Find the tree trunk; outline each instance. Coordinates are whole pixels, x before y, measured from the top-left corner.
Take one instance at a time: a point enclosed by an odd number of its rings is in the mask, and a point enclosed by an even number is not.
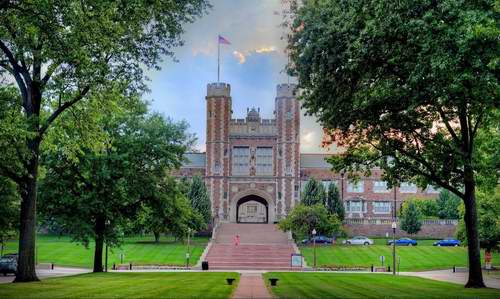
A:
[[[159,243],[160,239],[160,233],[155,231],[156,232],[152,232],[154,233],[155,243]]]
[[[96,235],[95,240],[95,246],[94,261],[93,272],[103,272],[103,248],[104,240],[105,222],[104,218],[97,218],[96,222],[95,231]]]
[[[28,148],[32,155],[27,166],[27,176],[23,185],[20,189],[22,198],[20,216],[20,227],[18,268],[14,282],[23,282],[38,281],[38,279],[35,270],[35,251],[36,229],[36,212],[37,190],[38,165],[39,159],[39,140],[32,140],[28,142]]]
[[[469,275],[468,280],[465,286],[467,288],[481,288],[486,287],[483,280],[481,265],[479,238],[478,231],[477,210],[475,196],[475,187],[472,174],[470,174],[469,180],[466,173],[465,192],[465,197],[464,201],[465,207],[465,212],[464,219],[468,244],[468,253]]]

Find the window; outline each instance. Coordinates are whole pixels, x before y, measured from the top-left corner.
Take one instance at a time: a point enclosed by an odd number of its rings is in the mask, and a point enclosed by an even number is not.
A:
[[[322,181],[323,187],[326,189],[324,190],[328,190],[328,189],[330,185],[330,184],[334,183],[332,184],[336,184],[336,182],[334,181],[328,180],[324,180]]]
[[[426,189],[426,193],[432,194],[436,194],[441,192],[440,191],[439,188],[436,188],[430,185],[428,185]]]
[[[234,147],[232,153],[232,171],[233,175],[249,175],[249,170],[250,152],[249,147]]]
[[[217,174],[219,174],[221,171],[221,166],[219,161],[217,161],[214,163],[214,167],[213,172]]]
[[[292,112],[290,111],[289,110],[286,114],[286,116],[287,120],[291,120],[292,118]]]
[[[256,214],[257,212],[257,206],[255,205],[248,205],[247,208],[247,214]]]
[[[361,213],[363,205],[362,206],[362,201],[347,201],[346,204],[346,212],[348,212]]]
[[[378,193],[388,193],[389,191],[389,189],[387,187],[387,182],[383,181],[374,181],[373,186],[373,192]]]
[[[347,192],[357,193],[361,193],[364,192],[364,183],[363,181],[359,181],[357,182],[349,182],[347,188]]]
[[[417,192],[417,188],[415,184],[404,182],[400,184],[400,193],[415,193]]]
[[[272,175],[273,173],[273,148],[271,147],[257,147],[256,152],[256,173],[259,175]]]
[[[380,202],[374,202],[372,203],[373,207],[373,212],[377,214],[386,214],[390,213],[391,209],[391,203],[388,201],[382,201]]]

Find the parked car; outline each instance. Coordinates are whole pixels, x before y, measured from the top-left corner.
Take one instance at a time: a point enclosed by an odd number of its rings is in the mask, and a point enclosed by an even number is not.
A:
[[[17,264],[18,258],[17,254],[9,254],[2,256],[0,259],[0,274],[1,272],[5,276],[10,273],[16,274],[17,270]]]
[[[373,245],[374,243],[374,241],[366,237],[362,236],[357,236],[350,239],[348,239],[343,241],[343,244],[351,245]]]
[[[433,243],[433,246],[458,246],[460,245],[460,241],[455,239],[442,239],[444,240],[440,240]]]
[[[321,236],[316,236],[314,237],[316,245],[317,244],[332,244],[333,240],[334,239],[330,238],[320,235]],[[302,244],[313,244],[314,242],[313,238],[309,238],[311,239],[306,239],[302,240]]]
[[[401,245],[402,246],[415,246],[417,245],[417,241],[409,238],[399,238],[401,239],[397,239],[395,242],[397,246]],[[393,243],[393,240],[388,240],[387,244],[390,245],[394,244]]]

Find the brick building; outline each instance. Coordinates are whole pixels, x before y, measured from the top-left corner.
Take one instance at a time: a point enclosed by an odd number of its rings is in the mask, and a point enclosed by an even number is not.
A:
[[[274,119],[261,119],[258,108],[247,109],[246,119],[233,119],[230,85],[225,83],[213,83],[207,85],[206,108],[206,153],[191,153],[186,156],[188,160],[177,173],[181,176],[203,175],[211,196],[214,217],[223,222],[275,222],[283,218],[300,199],[301,191],[309,178],[313,177],[321,181],[327,188],[329,184],[337,184],[346,209],[346,218],[354,223],[361,220],[386,225],[392,214],[395,196],[397,209],[407,196],[436,197],[438,192],[432,188],[421,190],[414,185],[405,183],[395,190],[387,188],[385,183],[380,178],[380,170],[375,169],[370,177],[364,177],[356,184],[330,170],[330,166],[325,160],[326,154],[309,154],[300,152],[300,104],[295,97],[295,84],[279,84],[276,91]]]

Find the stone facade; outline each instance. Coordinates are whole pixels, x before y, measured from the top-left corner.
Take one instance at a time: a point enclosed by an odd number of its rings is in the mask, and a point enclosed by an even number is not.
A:
[[[258,222],[276,222],[285,217],[300,199],[300,193],[308,179],[312,177],[323,182],[326,188],[331,182],[338,186],[346,208],[346,219],[391,219],[394,206],[397,210],[408,196],[434,198],[438,195],[434,189],[421,190],[412,185],[404,184],[395,190],[386,188],[381,179],[381,170],[373,169],[371,177],[362,177],[357,185],[351,182],[345,177],[331,171],[331,166],[326,162],[327,154],[300,154],[300,105],[295,95],[296,84],[280,84],[276,88],[274,119],[261,119],[259,109],[247,109],[246,119],[232,119],[232,109],[231,86],[226,83],[213,83],[207,85],[206,108],[206,153],[192,153],[187,155],[188,160],[176,175],[190,177],[194,175],[204,176],[211,197],[214,219],[224,222],[249,222],[248,219],[254,219]]]

